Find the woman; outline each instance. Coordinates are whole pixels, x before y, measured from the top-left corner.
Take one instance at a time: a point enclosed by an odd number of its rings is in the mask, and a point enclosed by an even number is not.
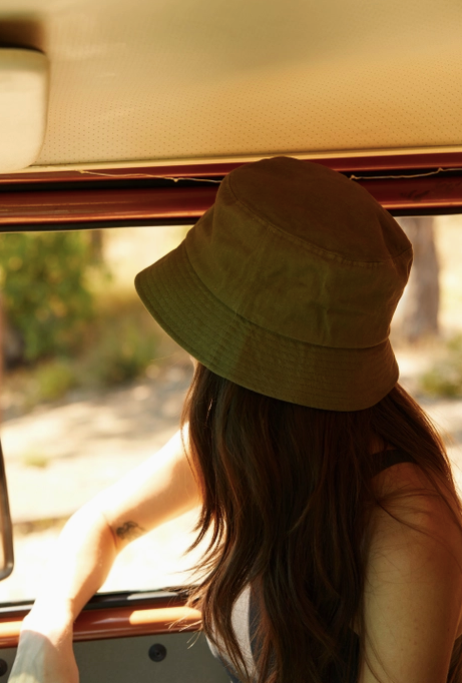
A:
[[[462,542],[461,509],[442,442],[419,407],[398,385],[398,368],[388,338],[391,319],[408,277],[412,259],[412,247],[397,223],[357,184],[322,166],[281,157],[241,166],[222,181],[215,205],[198,222],[178,248],[137,276],[136,288],[152,316],[199,362],[185,407],[182,431],[153,458],[76,514],[65,528],[49,580],[24,624],[11,682],[37,681],[45,683],[76,683],[78,676],[72,652],[72,623],[83,605],[103,583],[118,551],[132,538],[201,503],[198,542],[212,528],[212,541],[202,564],[205,579],[190,597],[202,610],[204,626],[214,653],[221,658],[233,680],[279,683],[439,683],[462,680],[458,638],[462,632]]]

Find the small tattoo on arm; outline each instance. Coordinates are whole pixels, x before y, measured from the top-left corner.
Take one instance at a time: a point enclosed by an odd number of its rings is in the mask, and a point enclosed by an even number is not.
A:
[[[142,536],[146,531],[135,522],[131,521],[127,521],[122,525],[116,528],[115,534],[122,540],[131,541]]]

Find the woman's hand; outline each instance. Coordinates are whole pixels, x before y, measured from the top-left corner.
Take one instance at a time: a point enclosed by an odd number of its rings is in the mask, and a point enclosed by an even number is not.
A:
[[[8,683],[78,683],[79,678],[72,645],[73,623],[85,604],[104,583],[119,551],[139,534],[132,531],[145,532],[191,509],[200,503],[199,488],[189,463],[179,431],[159,452],[74,514],[64,527],[49,565],[44,583],[32,610],[23,622],[16,659]]]
[[[9,683],[78,683],[79,676],[72,645],[72,625],[61,628],[54,627],[49,629],[41,627],[40,631],[34,627],[34,619],[31,612],[31,618],[28,623],[28,616],[24,621],[16,657],[9,679]]]

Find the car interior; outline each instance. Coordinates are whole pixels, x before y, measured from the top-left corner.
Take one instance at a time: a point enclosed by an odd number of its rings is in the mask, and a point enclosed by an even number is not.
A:
[[[390,0],[386,3],[360,0],[286,1],[174,0],[2,0],[0,4],[0,233],[26,233],[121,228],[190,226],[212,205],[219,183],[232,168],[262,158],[283,155],[326,165],[360,184],[396,217],[462,213],[462,48],[460,37],[462,6],[454,1],[436,3],[429,0]],[[162,683],[218,683],[229,679],[211,654],[200,628],[200,613],[187,607],[182,589],[99,594],[92,599],[75,624],[75,647],[82,683],[156,680]],[[0,604],[0,676],[7,680],[14,657],[22,618],[31,606],[29,601]],[[8,497],[1,468],[3,577],[13,569]]]

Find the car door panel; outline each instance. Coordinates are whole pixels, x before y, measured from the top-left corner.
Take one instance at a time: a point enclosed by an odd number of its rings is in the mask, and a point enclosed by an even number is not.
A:
[[[133,683],[155,682],[164,683],[226,683],[229,678],[221,665],[212,655],[200,627],[200,613],[196,610],[186,607],[184,596],[175,593],[160,592],[152,594],[120,594],[98,595],[90,602],[76,621],[74,632],[74,649],[80,673],[80,683]],[[22,620],[27,612],[23,605],[16,608],[2,608],[0,623],[0,681],[7,680],[14,660]]]

